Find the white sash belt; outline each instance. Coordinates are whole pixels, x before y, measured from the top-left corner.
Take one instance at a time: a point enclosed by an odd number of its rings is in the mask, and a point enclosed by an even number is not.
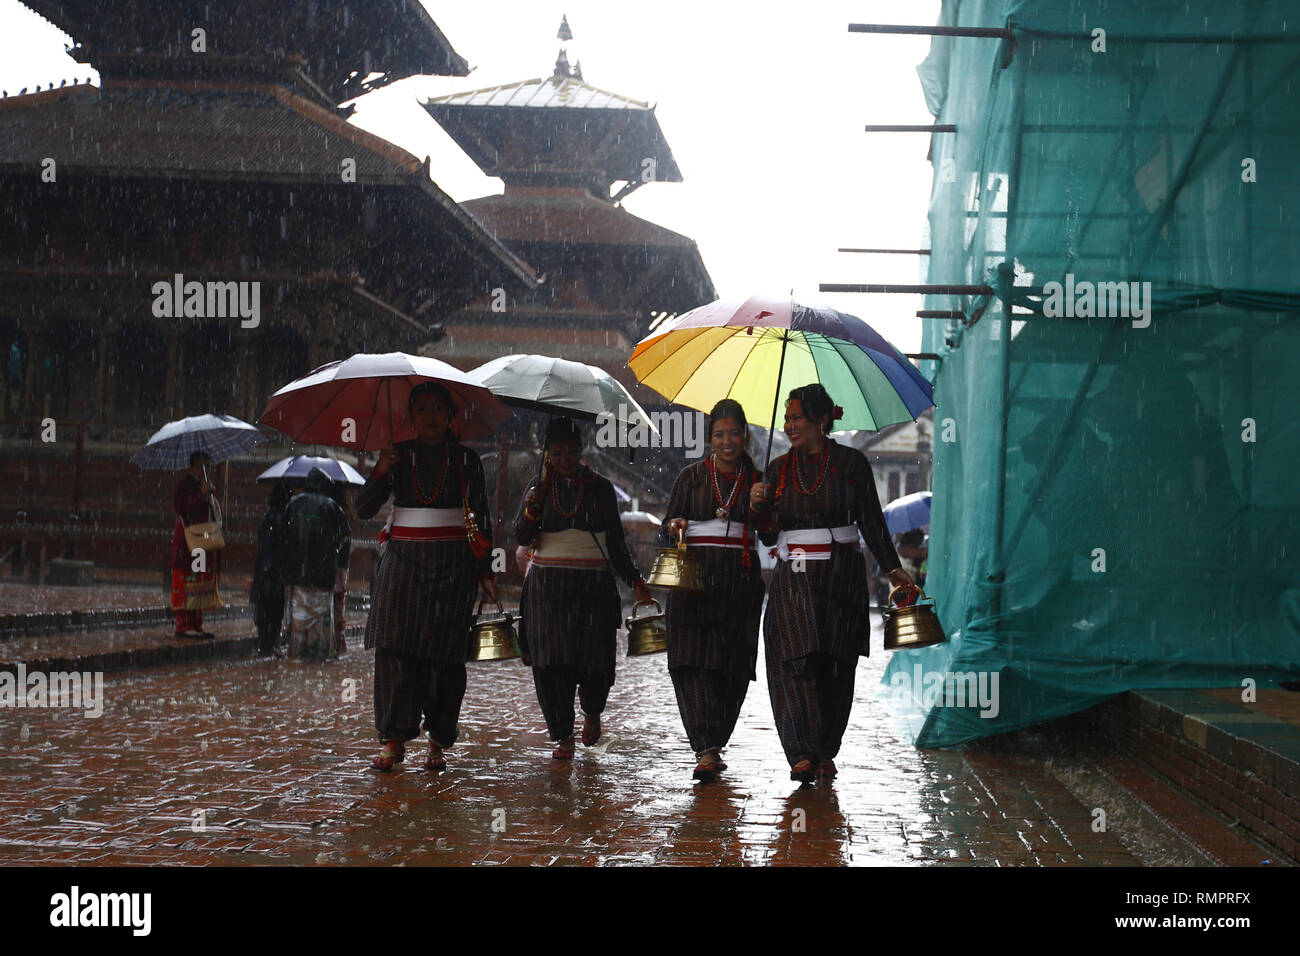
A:
[[[858,529],[854,524],[830,528],[821,528],[781,531],[778,536],[776,552],[779,559],[788,561],[792,559],[792,555],[800,555],[806,560],[828,560],[831,555],[832,543],[847,544],[857,547],[859,534]]]
[[[576,529],[568,529],[556,532],[540,532],[531,550],[532,564],[543,567],[559,567],[589,570],[602,570],[607,566],[605,532],[593,532]]]
[[[463,513],[461,508],[415,508],[394,506],[385,530],[386,534],[381,534],[381,540],[415,541],[465,540]]]
[[[688,521],[685,538],[691,545],[717,547],[743,550],[749,547],[752,541],[752,531],[748,542],[743,532],[745,525],[739,522],[711,519],[703,521]]]

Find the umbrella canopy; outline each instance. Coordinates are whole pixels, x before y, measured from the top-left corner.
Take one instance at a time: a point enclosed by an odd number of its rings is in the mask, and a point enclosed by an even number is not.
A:
[[[347,359],[329,363],[276,391],[258,421],[273,426],[298,442],[370,451],[416,437],[408,415],[408,399],[412,388],[425,381],[436,381],[448,389],[457,407],[449,428],[458,439],[466,440],[491,434],[512,414],[487,388],[447,363],[426,357],[397,352],[377,354],[358,353]]]
[[[674,402],[705,411],[724,396],[740,402],[755,420],[770,409],[774,427],[779,400],[793,388],[819,381],[845,413],[835,427],[846,430],[873,430],[915,418],[933,404],[931,385],[902,354],[861,319],[830,308],[801,305],[788,298],[755,296],[743,302],[719,300],[680,315],[652,332],[637,345],[627,363],[639,380]]]
[[[604,413],[632,425],[643,424],[657,432],[644,410],[618,381],[605,370],[584,363],[536,354],[515,354],[494,359],[467,373],[475,380],[488,387],[504,404],[594,421]]]
[[[304,480],[312,468],[319,468],[333,481],[358,486],[364,485],[366,479],[354,468],[346,463],[330,457],[304,456],[293,456],[281,460],[259,475],[256,480],[259,483],[272,483],[281,481]]]
[[[208,454],[214,465],[246,451],[261,440],[261,434],[255,426],[228,415],[203,414],[170,422],[161,427],[130,460],[143,469],[158,470],[181,470],[189,467],[191,453],[202,451]]]
[[[931,507],[932,491],[921,491],[901,497],[891,502],[882,509],[888,529],[893,534],[900,534],[929,525],[931,518]]]

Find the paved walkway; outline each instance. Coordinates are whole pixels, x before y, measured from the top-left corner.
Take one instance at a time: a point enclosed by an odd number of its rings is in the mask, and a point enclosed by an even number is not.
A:
[[[106,675],[104,715],[95,720],[69,708],[5,712],[0,723],[0,863],[165,864],[323,863],[409,864],[855,864],[979,865],[1138,864],[1113,832],[1093,833],[1091,813],[1059,781],[1061,764],[1002,745],[920,753],[890,727],[877,686],[886,655],[880,650],[859,666],[857,704],[833,785],[800,789],[791,782],[777,742],[762,674],[752,687],[730,750],[725,781],[704,787],[689,780],[693,763],[680,726],[663,655],[621,660],[602,743],[568,764],[552,761],[528,671],[517,662],[472,665],[460,740],[441,776],[422,772],[418,756],[399,773],[379,776],[364,769],[374,749],[371,701],[371,654],[354,646],[347,658],[323,665],[289,661],[212,662]]]

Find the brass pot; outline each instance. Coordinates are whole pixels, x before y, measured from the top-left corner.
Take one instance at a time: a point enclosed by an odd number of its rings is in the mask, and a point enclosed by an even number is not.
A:
[[[695,592],[703,592],[705,589],[702,581],[698,559],[688,551],[685,541],[684,531],[678,531],[678,545],[674,548],[660,548],[653,568],[645,583],[651,587],[672,590]]]
[[[486,619],[478,620],[484,602],[480,601],[475,615],[476,619],[469,629],[467,660],[471,662],[478,661],[491,661],[515,659],[521,657],[515,632],[514,624],[518,619],[504,610],[498,601],[497,606],[497,615]]]
[[[947,640],[936,613],[934,599],[926,597],[922,590],[914,605],[903,607],[892,607],[892,598],[899,589],[896,585],[891,589],[885,606],[882,610],[884,621],[884,649],[891,650],[918,648],[942,643]]]
[[[656,614],[640,617],[636,616],[639,607],[646,606],[647,602],[639,602],[634,606],[632,616],[624,620],[628,631],[628,656],[637,656],[663,652],[667,646],[667,631],[663,622],[665,616],[658,602],[651,599],[650,603],[656,608]]]

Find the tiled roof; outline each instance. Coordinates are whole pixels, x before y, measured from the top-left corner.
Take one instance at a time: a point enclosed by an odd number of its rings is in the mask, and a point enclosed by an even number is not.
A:
[[[505,194],[478,198],[461,204],[500,241],[548,242],[572,244],[594,243],[615,245],[675,247],[694,250],[696,244],[690,238],[635,216],[620,207],[602,201],[580,189],[533,187],[515,187]]]
[[[436,105],[498,107],[636,110],[653,111],[654,107],[647,103],[598,89],[574,77],[551,76],[433,98],[426,102]]]
[[[86,85],[0,99],[0,166],[39,164],[46,157],[55,157],[60,169],[95,168],[117,171],[184,171],[192,175],[298,177],[340,179],[341,162],[347,157],[356,160],[357,181],[392,181],[416,172],[420,161],[393,144],[346,122],[337,114],[275,86],[234,88],[220,84],[182,89],[155,82],[119,82],[100,88]]]

